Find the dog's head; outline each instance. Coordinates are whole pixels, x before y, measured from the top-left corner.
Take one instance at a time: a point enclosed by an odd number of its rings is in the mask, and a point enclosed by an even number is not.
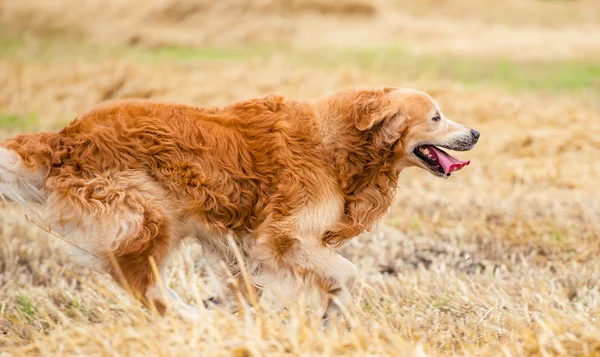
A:
[[[355,102],[359,107],[354,116],[354,124],[359,131],[372,131],[374,137],[383,142],[393,144],[396,149],[401,151],[404,166],[417,166],[427,170],[438,177],[448,178],[452,172],[459,170],[471,162],[455,158],[440,148],[458,151],[466,151],[472,149],[478,141],[480,135],[478,131],[464,126],[446,118],[435,101],[427,94],[413,89],[399,88],[386,88],[382,90],[364,91],[360,99]]]

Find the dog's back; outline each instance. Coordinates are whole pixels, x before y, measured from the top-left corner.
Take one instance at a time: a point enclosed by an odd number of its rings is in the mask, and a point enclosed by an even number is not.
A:
[[[193,212],[211,214],[211,221],[223,223],[222,228],[235,229],[254,226],[250,219],[261,215],[261,196],[274,192],[276,185],[292,185],[299,180],[307,190],[318,190],[324,178],[314,176],[326,174],[323,154],[317,150],[319,134],[310,108],[296,102],[285,102],[281,97],[268,97],[240,103],[221,109],[208,110],[181,105],[162,104],[139,101],[116,102],[102,105],[82,115],[60,132],[51,134],[26,134],[0,143],[2,159],[0,163],[1,195],[18,202],[43,199],[40,195],[44,189],[47,196],[57,189],[56,185],[68,178],[90,180],[103,175],[128,171],[141,171],[175,198],[182,201]],[[31,185],[38,189],[34,196],[19,187]],[[14,182],[17,186],[10,188],[8,182]]]

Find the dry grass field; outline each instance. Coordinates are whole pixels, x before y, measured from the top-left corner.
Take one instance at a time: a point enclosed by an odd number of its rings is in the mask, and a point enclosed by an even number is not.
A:
[[[143,1],[139,0],[4,0],[0,2],[0,138],[24,131],[57,129],[98,102],[116,98],[141,97],[209,106],[276,92],[304,100],[349,87],[383,84],[418,88],[433,94],[448,117],[478,129],[483,135],[474,151],[457,155],[473,162],[446,182],[415,168],[402,173],[394,206],[375,231],[361,235],[339,250],[359,267],[359,279],[348,312],[353,329],[340,322],[323,331],[309,295],[281,311],[275,311],[268,297],[253,313],[230,315],[220,311],[197,322],[153,315],[103,276],[80,268],[68,258],[64,242],[29,223],[20,209],[0,203],[0,357],[51,356],[540,356],[600,356],[600,2],[593,0],[564,1],[554,0],[396,0],[190,0]],[[184,251],[169,271],[172,287],[194,306],[219,288],[194,247]]]

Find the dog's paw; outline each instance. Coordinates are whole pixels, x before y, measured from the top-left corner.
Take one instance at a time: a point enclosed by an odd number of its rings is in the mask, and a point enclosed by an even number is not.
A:
[[[349,331],[353,331],[356,327],[356,323],[350,318],[340,313],[336,313],[332,314],[326,314],[322,317],[321,322],[321,330],[325,331],[329,329],[333,325],[339,326],[345,328]]]

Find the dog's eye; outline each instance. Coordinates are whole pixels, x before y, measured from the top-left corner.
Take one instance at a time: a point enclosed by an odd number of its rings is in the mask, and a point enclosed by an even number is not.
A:
[[[432,120],[435,121],[440,121],[441,119],[440,115],[437,115],[433,117]]]

